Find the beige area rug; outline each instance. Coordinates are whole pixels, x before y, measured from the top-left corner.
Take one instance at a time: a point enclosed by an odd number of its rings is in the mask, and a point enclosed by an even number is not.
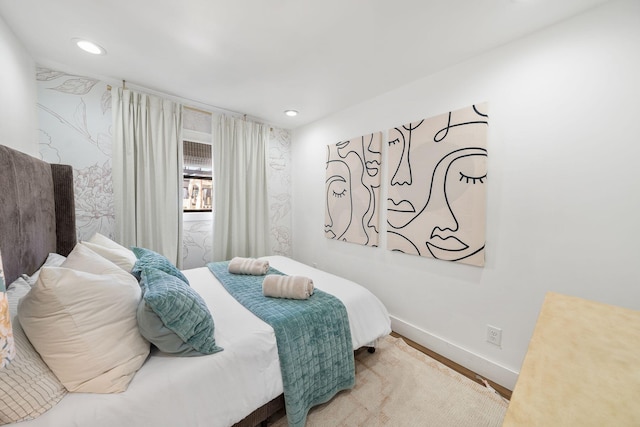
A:
[[[467,378],[408,345],[401,339],[389,336],[380,340],[375,354],[361,350],[356,353],[356,387],[339,393],[330,402],[310,409],[306,427],[353,426],[407,426],[462,427],[501,426],[509,403],[492,391]],[[286,416],[274,422],[274,427],[287,427]]]

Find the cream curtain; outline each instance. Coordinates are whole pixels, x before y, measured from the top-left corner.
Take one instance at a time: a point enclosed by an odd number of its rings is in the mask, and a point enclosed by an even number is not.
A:
[[[235,256],[250,257],[268,256],[269,225],[267,183],[268,127],[261,124],[219,115],[216,124],[213,141],[214,187],[215,198],[214,211],[213,259],[217,261],[230,259]]]
[[[112,91],[113,133],[113,176],[116,226],[115,237],[118,242],[127,247],[134,246],[144,247],[161,253],[177,266],[181,268],[182,256],[182,143],[181,139],[182,121],[182,105],[164,99],[119,88]]]

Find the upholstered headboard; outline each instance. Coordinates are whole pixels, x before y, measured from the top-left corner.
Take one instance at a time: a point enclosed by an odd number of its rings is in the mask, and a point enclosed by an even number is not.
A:
[[[0,144],[0,252],[2,256],[6,283],[10,284],[21,274],[32,274],[43,264],[50,252],[55,252],[66,256],[73,248],[77,241],[75,226],[75,208],[73,186],[73,172],[71,166],[65,165],[51,164]]]

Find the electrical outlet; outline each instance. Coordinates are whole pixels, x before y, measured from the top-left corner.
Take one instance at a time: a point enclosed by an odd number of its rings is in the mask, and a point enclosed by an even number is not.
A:
[[[502,330],[499,328],[489,325],[487,325],[487,336],[486,341],[499,347],[501,347],[502,334]]]

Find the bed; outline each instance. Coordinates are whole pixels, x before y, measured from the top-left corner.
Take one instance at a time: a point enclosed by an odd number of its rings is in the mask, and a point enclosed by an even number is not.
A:
[[[215,341],[225,350],[210,355],[195,357],[180,357],[166,354],[153,349],[124,392],[108,394],[82,393],[66,393],[49,409],[37,417],[16,424],[24,427],[69,426],[177,426],[256,426],[284,407],[282,376],[274,329],[245,308],[228,293],[207,267],[182,271],[196,292],[202,296],[215,321]],[[0,146],[0,249],[4,263],[6,284],[10,284],[24,275],[33,275],[47,259],[51,252],[67,256],[76,246],[73,189],[73,174],[70,166],[49,164],[4,146]],[[378,299],[365,288],[347,280],[281,256],[266,257],[271,266],[289,275],[302,275],[312,278],[315,287],[337,297],[346,307],[353,348],[374,347],[376,340],[390,333],[390,321],[386,309]],[[14,317],[14,332],[19,327]],[[3,404],[0,397],[0,413]]]

